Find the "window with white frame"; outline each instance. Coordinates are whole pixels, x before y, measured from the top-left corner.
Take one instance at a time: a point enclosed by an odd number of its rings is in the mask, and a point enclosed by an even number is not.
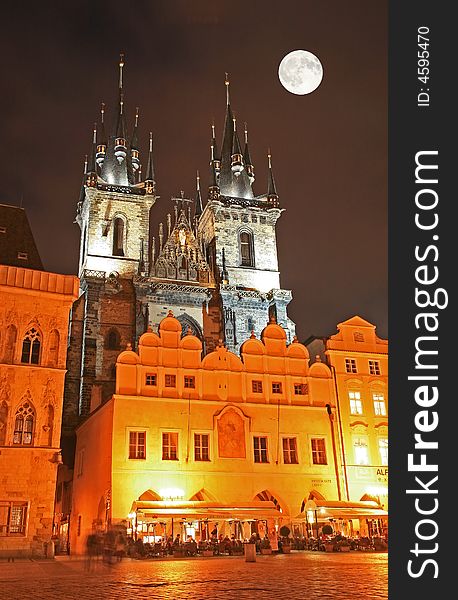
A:
[[[348,392],[350,407],[350,414],[355,415],[363,415],[363,410],[360,391],[355,390],[351,390]]]
[[[295,437],[285,437],[282,439],[283,453],[283,460],[284,464],[298,464],[297,441]]]
[[[165,387],[176,387],[176,375],[172,374],[166,374],[165,377]]]
[[[145,382],[146,386],[157,386],[157,375],[154,373],[147,373]]]
[[[282,392],[282,383],[280,382],[273,382],[272,385],[272,393],[275,394],[281,394]]]
[[[194,433],[194,455],[195,461],[210,461],[209,452],[209,434],[201,433]]]
[[[361,436],[353,438],[353,444],[354,452],[355,464],[360,465],[369,465],[369,458],[368,445],[367,438]]]
[[[380,457],[381,465],[385,466],[388,465],[388,439],[386,438],[379,438],[378,443]]]
[[[261,380],[252,380],[252,392],[255,393],[262,393],[263,389],[262,382]]]
[[[374,412],[376,416],[386,416],[386,406],[385,402],[384,395],[383,393],[375,392],[372,394],[374,406]]]
[[[267,442],[267,436],[253,436],[254,462],[257,463],[268,463]]]
[[[129,459],[146,459],[146,431],[129,431]]]
[[[380,375],[381,373],[380,366],[380,362],[377,360],[369,360],[369,373],[372,375]]]
[[[178,432],[162,432],[162,460],[178,460]]]
[[[316,465],[327,465],[327,460],[326,449],[325,438],[322,437],[318,438],[312,438],[311,441],[312,459],[312,463]]]
[[[357,373],[357,368],[356,359],[350,358],[345,358],[345,369],[347,373]]]
[[[195,376],[185,375],[184,378],[184,388],[190,389],[194,389],[195,387]]]
[[[0,501],[0,536],[22,536],[26,534],[27,513],[28,507],[28,502]]]

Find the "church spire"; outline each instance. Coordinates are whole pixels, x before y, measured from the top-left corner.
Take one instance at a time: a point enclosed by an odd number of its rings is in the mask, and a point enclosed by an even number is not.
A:
[[[201,215],[203,211],[202,198],[201,196],[200,181],[199,171],[197,171],[196,178],[196,192],[195,213],[195,217],[198,219]]]
[[[96,159],[97,149],[97,125],[98,124],[94,123],[93,131],[92,148],[88,165],[87,166],[86,185],[89,187],[95,187],[97,184]]]
[[[276,189],[275,180],[273,174],[271,156],[270,148],[268,151],[268,187],[267,198],[268,202],[272,204],[277,207],[279,202],[279,198]]]
[[[233,119],[233,138],[231,160],[231,170],[237,178],[244,169],[243,161],[243,157],[241,151],[240,143],[238,137],[236,127],[236,118],[234,114]]]
[[[140,168],[139,152],[138,131],[139,107],[136,107],[135,121],[131,141],[131,150],[132,166],[135,172]]]
[[[244,125],[245,143],[244,152],[243,157],[245,165],[250,181],[252,185],[255,179],[254,168],[249,151],[248,140],[248,135],[247,124],[246,121]]]
[[[149,148],[148,155],[147,168],[145,180],[145,186],[147,194],[155,194],[155,184],[156,186],[155,178],[153,160],[153,135],[151,131],[149,134]]]
[[[134,184],[134,178],[131,157],[131,150],[127,140],[127,129],[125,115],[123,79],[124,73],[124,55],[121,53],[119,64],[119,82],[118,86],[119,98],[118,109],[114,125],[113,132],[108,141],[105,157],[102,164],[101,177],[104,181],[110,184],[125,186],[129,186]]]
[[[101,120],[99,134],[99,143],[97,146],[96,161],[98,166],[101,168],[105,157],[107,142],[105,128],[104,123],[105,103],[101,102]]]

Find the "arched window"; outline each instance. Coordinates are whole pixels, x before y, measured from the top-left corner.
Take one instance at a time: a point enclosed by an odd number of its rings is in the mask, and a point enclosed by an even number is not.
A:
[[[113,235],[113,256],[125,256],[124,247],[124,222],[122,218],[118,217],[114,220]]]
[[[16,413],[13,440],[13,444],[18,445],[32,445],[35,417],[35,411],[29,402],[24,402],[18,409]]]
[[[240,239],[240,252],[241,266],[248,266],[253,267],[254,265],[253,235],[248,231],[244,230],[240,232],[239,241]]]
[[[115,329],[111,329],[108,334],[106,340],[106,348],[110,350],[119,350],[120,348],[120,336],[119,332]]]
[[[41,334],[35,327],[31,327],[24,336],[22,346],[21,362],[31,364],[39,364],[41,347]]]
[[[8,404],[3,400],[0,404],[0,446],[5,445],[6,441],[6,433],[8,414]]]
[[[59,333],[57,330],[53,330],[50,335],[49,347],[48,364],[51,367],[57,367],[58,362],[59,346]]]
[[[14,324],[10,324],[7,328],[5,337],[3,362],[10,364],[13,363],[15,354],[17,335],[17,330]]]

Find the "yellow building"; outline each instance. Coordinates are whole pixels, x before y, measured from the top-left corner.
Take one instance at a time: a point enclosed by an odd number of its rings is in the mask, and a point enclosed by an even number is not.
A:
[[[336,384],[338,413],[339,417],[343,450],[342,467],[349,501],[376,499],[387,510],[388,504],[388,340],[380,339],[376,334],[376,326],[355,315],[354,317],[338,325],[338,333],[327,339],[325,344],[327,360],[331,368]]]
[[[77,298],[79,283],[76,277],[9,265],[0,265],[0,556],[43,556],[47,550],[47,544],[51,539],[57,466],[61,461],[60,439],[69,313],[73,302]],[[20,260],[26,261],[31,257],[30,249],[16,253]],[[5,233],[10,229],[8,220]]]
[[[334,386],[330,370],[324,363],[316,362],[310,367],[307,349],[296,340],[287,346],[285,330],[272,320],[265,328],[260,339],[253,336],[241,346],[241,359],[221,345],[201,359],[202,342],[190,333],[182,337],[182,324],[170,314],[160,324],[159,335],[150,331],[141,336],[137,353],[130,350],[120,353],[117,363],[116,393],[109,401],[97,407],[78,429],[73,494],[71,550],[81,553],[86,535],[95,528],[126,521],[133,507],[140,510],[144,524],[165,521],[170,534],[171,518],[175,515],[175,532],[179,532],[186,515],[193,537],[203,535],[201,521],[208,517],[221,531],[229,532],[229,521],[238,520],[246,525],[253,520],[266,521],[267,527],[293,522],[310,497],[338,498],[336,475],[339,447],[332,435],[327,405],[334,412]]]

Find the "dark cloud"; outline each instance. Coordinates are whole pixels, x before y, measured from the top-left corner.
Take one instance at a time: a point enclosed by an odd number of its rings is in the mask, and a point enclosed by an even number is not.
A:
[[[262,193],[267,185],[266,150],[271,147],[277,186],[285,212],[278,224],[278,245],[283,287],[293,289],[294,297],[289,314],[297,322],[300,338],[334,332],[337,323],[357,313],[376,324],[380,335],[387,336],[387,9],[384,2],[371,3],[361,0],[320,2],[294,1],[210,2],[154,1],[53,2],[2,7],[0,49],[3,83],[0,99],[2,141],[0,148],[3,202],[25,204],[46,269],[69,273],[77,271],[79,232],[73,221],[81,180],[84,154],[89,152],[91,129],[103,99],[111,110],[116,100],[118,51],[126,53],[126,103],[131,122],[136,105],[141,107],[142,143],[146,147],[148,131],[154,130],[156,171],[160,196],[154,219],[158,223],[170,209],[170,197],[182,189],[193,194],[196,168],[201,171],[204,186],[208,169],[210,122],[214,116],[220,138],[224,115],[224,71],[230,72],[232,103],[240,121],[248,121],[252,154],[256,169],[255,192]],[[324,81],[315,93],[301,97],[286,93],[277,78],[278,63],[288,51],[301,48],[317,53],[324,66]]]

